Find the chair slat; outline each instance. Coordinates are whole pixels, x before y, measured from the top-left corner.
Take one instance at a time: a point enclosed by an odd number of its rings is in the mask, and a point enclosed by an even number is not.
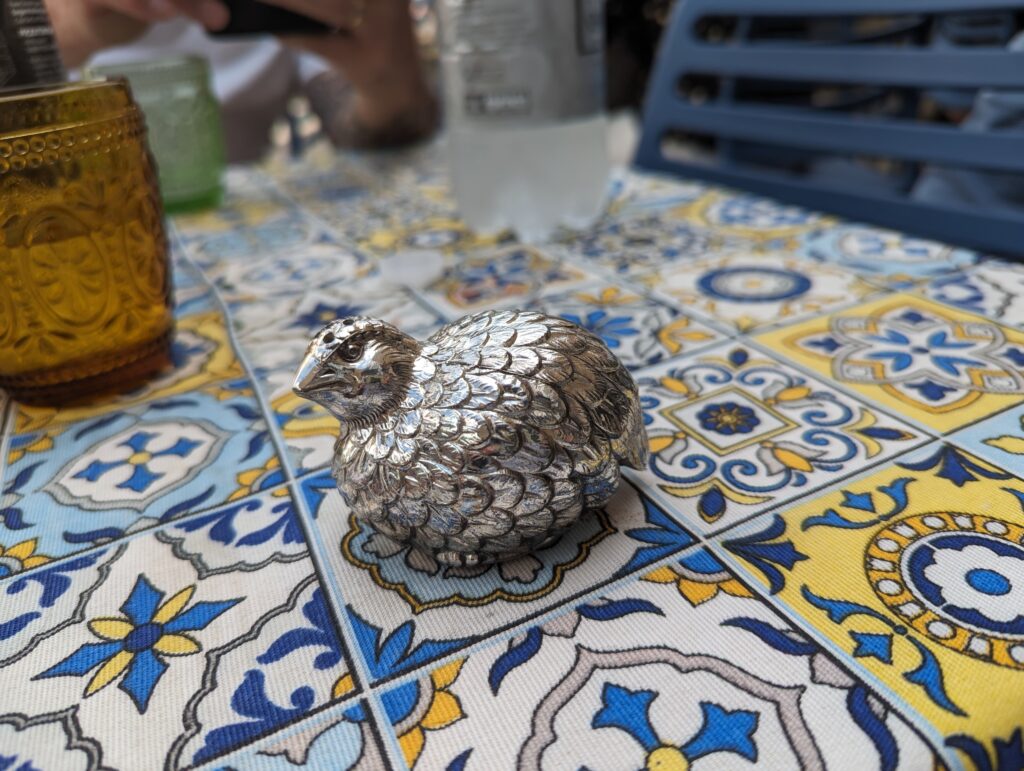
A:
[[[931,88],[1024,88],[1024,53],[1001,50],[954,50],[900,49],[875,46],[861,48],[818,46],[812,48],[768,43],[750,43],[716,46],[694,42],[677,60],[682,72],[725,76],[873,85],[913,86]]]
[[[842,116],[802,109],[783,110],[759,105],[741,106],[708,106],[694,107],[678,102],[665,107],[660,122],[666,127],[685,126],[688,131],[741,140],[843,154],[867,155],[962,166],[997,171],[1024,172],[1024,131],[1017,135],[962,131],[954,127],[920,124],[891,120],[850,119]]]
[[[692,0],[679,0],[659,53],[646,104],[643,133],[636,159],[637,165],[725,184],[890,228],[1014,256],[1024,255],[1024,211],[994,196],[984,204],[923,202],[904,196],[898,186],[863,187],[864,182],[845,181],[841,176],[801,175],[790,166],[766,167],[764,159],[805,158],[808,151],[828,156],[863,155],[918,164],[1011,174],[1024,172],[1024,130],[989,130],[974,124],[968,129],[912,121],[923,90],[962,89],[1024,90],[1024,53],[993,48],[932,44],[910,46],[878,39],[869,45],[787,41],[747,41],[751,17],[882,16],[921,15],[922,23],[937,23],[933,15],[1001,11],[1024,12],[1024,0]],[[736,102],[734,84],[744,78],[796,84],[817,83],[899,88],[905,92],[907,109],[898,117],[757,102]],[[718,153],[706,163],[690,163],[665,157],[661,141],[668,130],[710,135],[718,139]],[[722,78],[717,97],[700,105],[685,101],[678,88],[683,75],[714,75]],[[729,40],[713,44],[699,39],[695,22],[702,17],[737,17]]]
[[[770,0],[717,0],[713,2],[696,3],[683,1],[680,6],[688,6],[680,9],[691,19],[703,16],[753,16],[762,17],[795,16],[803,17],[818,16],[895,16],[907,14],[953,14],[987,12],[1002,10],[1017,11],[1021,6],[1019,0]]]

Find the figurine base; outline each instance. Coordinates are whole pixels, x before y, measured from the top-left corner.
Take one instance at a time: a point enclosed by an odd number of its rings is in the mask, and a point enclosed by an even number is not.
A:
[[[0,385],[14,400],[30,406],[64,406],[86,404],[114,394],[128,392],[141,386],[154,376],[171,365],[171,342],[173,329],[168,331],[156,339],[110,355],[91,360],[85,374],[68,380],[68,372],[75,373],[75,365],[34,372],[29,375],[0,377]]]
[[[441,565],[452,567],[464,567],[469,568],[490,565],[510,561],[552,547],[560,541],[564,531],[547,534],[522,545],[516,549],[503,552],[460,552],[452,550],[432,550],[412,541],[402,542],[376,531],[380,535],[404,547],[415,549],[427,555]]]

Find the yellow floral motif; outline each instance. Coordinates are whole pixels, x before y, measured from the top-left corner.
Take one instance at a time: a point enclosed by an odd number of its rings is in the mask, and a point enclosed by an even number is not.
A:
[[[36,554],[37,539],[31,539],[6,547],[0,546],[0,577],[16,573],[33,568],[51,561],[50,557],[43,555]]]
[[[425,742],[425,731],[439,730],[448,727],[464,716],[459,700],[447,690],[457,678],[465,659],[461,659],[452,662],[432,672],[429,679],[429,683],[433,690],[429,707],[421,719],[411,728],[398,737],[398,742],[406,762],[410,768],[414,766],[422,752]],[[426,687],[428,683],[426,679],[421,682],[421,687]]]
[[[712,339],[712,335],[702,331],[689,329],[690,323],[689,319],[680,318],[660,329],[657,334],[659,342],[672,354],[680,353],[684,346],[684,342],[697,342]]]
[[[652,436],[648,438],[650,453],[655,454],[660,453],[672,446],[676,441],[687,439],[688,433],[684,431],[680,430],[673,433],[657,436]]]
[[[785,467],[798,471],[809,473],[813,471],[813,467],[808,457],[802,454],[793,447],[785,446],[781,446],[769,441],[765,441],[760,444],[771,456]]]
[[[256,227],[268,221],[275,215],[287,211],[282,205],[271,201],[245,200],[223,208],[200,213],[183,215],[176,218],[176,224],[181,231],[194,232],[212,235],[221,232],[226,232],[245,227]]]
[[[336,681],[332,689],[332,699],[339,699],[354,691],[355,685],[353,676],[349,673],[342,676]]]
[[[638,295],[624,293],[619,287],[606,287],[597,293],[593,294],[582,292],[576,294],[576,299],[585,303],[600,306],[612,306],[629,304],[637,301],[641,299]]]
[[[280,460],[275,454],[260,468],[251,469],[240,472],[236,475],[236,480],[239,486],[228,498],[229,501],[239,500],[263,489],[268,486],[262,482],[269,477],[280,474]],[[287,488],[283,487],[272,492],[272,497],[285,497],[289,495]]]
[[[363,247],[377,253],[389,253],[402,248],[426,248],[437,249],[447,253],[463,248],[484,246],[497,244],[503,236],[478,236],[468,229],[464,223],[458,220],[442,218],[429,218],[414,226],[404,229],[383,229],[375,231],[359,244]]]
[[[646,762],[646,767],[647,771],[689,771],[691,765],[679,748],[668,746],[663,746],[656,749],[648,755]]]
[[[763,401],[767,405],[774,405],[787,402],[799,401],[808,397],[811,395],[811,389],[806,386],[791,386],[783,389],[773,396],[766,397]]]
[[[8,464],[14,464],[23,458],[26,454],[47,452],[53,449],[54,443],[54,438],[64,431],[66,425],[55,425],[47,428],[31,441],[10,449],[7,458]],[[14,429],[15,436],[32,433],[30,416],[16,407]]]
[[[730,576],[724,579],[717,575],[709,575],[706,580],[701,580],[693,572],[685,576],[676,571],[673,567],[665,566],[655,570],[643,577],[644,581],[662,584],[676,584],[679,592],[691,605],[695,607],[713,598],[721,592],[738,597],[753,597],[751,593],[742,583]]]

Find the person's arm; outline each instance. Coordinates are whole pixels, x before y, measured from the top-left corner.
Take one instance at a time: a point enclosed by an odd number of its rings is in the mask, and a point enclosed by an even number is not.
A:
[[[105,48],[129,42],[143,34],[150,24],[170,19],[183,14],[197,20],[208,29],[217,29],[227,24],[228,12],[218,0],[44,0],[59,49],[65,65],[72,68],[80,66],[92,55]]]
[[[338,30],[335,34],[289,38],[285,41],[317,54],[331,65],[334,70],[316,76],[305,86],[312,106],[322,120],[327,134],[336,145],[384,147],[401,145],[429,136],[437,125],[437,104],[426,81],[414,32],[408,0],[267,0],[274,4],[315,18]]]
[[[364,144],[384,145],[408,142],[429,133],[436,122],[436,105],[424,79],[407,0],[264,0],[323,22],[337,31],[331,34],[287,38],[286,42],[319,55],[338,72],[322,75],[311,89],[311,100],[332,139],[339,144]],[[230,12],[220,0],[45,0],[59,49],[67,67],[77,67],[101,49],[125,43],[139,37],[150,24],[183,14],[197,20],[211,31],[227,25]]]

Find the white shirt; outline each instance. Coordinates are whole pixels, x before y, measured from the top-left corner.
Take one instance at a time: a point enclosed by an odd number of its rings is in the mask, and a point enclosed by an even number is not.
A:
[[[253,160],[267,147],[271,123],[284,112],[287,100],[312,78],[330,69],[328,64],[313,54],[297,52],[284,46],[273,36],[218,38],[209,36],[199,24],[183,18],[151,26],[146,34],[132,44],[103,51],[91,58],[87,65],[104,66],[184,55],[198,55],[210,60],[213,90],[221,104],[229,161]]]

